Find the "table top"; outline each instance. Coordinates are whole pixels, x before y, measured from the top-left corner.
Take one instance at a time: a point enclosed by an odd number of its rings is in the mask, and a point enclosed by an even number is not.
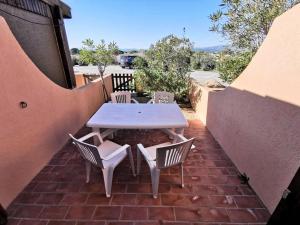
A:
[[[111,128],[128,129],[150,129],[173,128],[183,128],[188,127],[188,123],[180,109],[177,104],[121,104],[105,103],[90,119],[87,123],[87,127]]]

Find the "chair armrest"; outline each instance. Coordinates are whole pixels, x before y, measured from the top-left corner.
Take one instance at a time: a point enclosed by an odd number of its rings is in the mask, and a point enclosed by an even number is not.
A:
[[[180,142],[189,140],[187,138],[182,135],[178,134],[175,136],[175,138],[177,143]]]
[[[132,98],[131,97],[131,101],[136,104],[140,104],[139,103],[136,99]]]
[[[144,147],[142,144],[138,144],[137,147],[139,152],[140,151],[142,153],[147,161],[155,161],[157,160],[152,158],[154,157],[151,157],[151,156],[148,152]]]
[[[103,140],[99,132],[93,132],[91,133],[90,133],[78,139],[79,141],[83,142],[88,139],[92,137],[97,136],[101,144],[102,142],[103,144]]]
[[[176,143],[183,142],[183,141],[187,141],[188,139],[182,135],[178,134],[177,134],[175,138],[176,138]],[[195,145],[193,145],[192,144],[191,149],[194,149],[195,147]]]
[[[101,158],[106,161],[111,159],[113,158],[122,152],[127,150],[127,148],[131,147],[127,144],[124,145],[112,153],[106,157]]]
[[[154,104],[154,99],[150,99],[147,103],[148,104]]]

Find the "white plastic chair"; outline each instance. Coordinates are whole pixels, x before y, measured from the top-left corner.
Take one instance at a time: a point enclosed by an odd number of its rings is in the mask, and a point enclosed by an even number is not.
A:
[[[131,93],[127,91],[121,91],[117,92],[111,93],[111,97],[112,103],[130,103],[132,102],[137,104],[140,103],[136,100],[132,98],[131,97]]]
[[[82,137],[78,139],[74,138],[71,134],[69,134],[81,155],[85,159],[86,165],[86,182],[88,183],[90,179],[91,164],[101,168],[102,169],[105,187],[107,197],[111,197],[111,190],[113,177],[113,173],[116,166],[128,155],[130,160],[133,175],[136,176],[135,173],[133,158],[130,146],[126,144],[122,146],[108,140],[104,141],[98,132],[93,132],[89,134]],[[83,142],[91,137],[98,137],[100,144],[98,147],[94,145]]]
[[[176,136],[175,144],[168,142],[161,144],[145,148],[141,143],[137,145],[138,150],[137,153],[137,174],[141,173],[140,172],[141,162],[141,154],[143,155],[150,169],[152,185],[153,197],[157,199],[158,192],[160,172],[161,169],[170,167],[175,166],[181,166],[181,187],[184,187],[183,170],[183,164],[188,155],[189,151],[194,147],[193,144],[194,138],[190,139],[187,139],[181,135]]]
[[[174,93],[172,93],[164,91],[158,91],[153,94],[153,98],[146,103],[150,104],[167,103],[176,103],[176,101],[174,99]]]

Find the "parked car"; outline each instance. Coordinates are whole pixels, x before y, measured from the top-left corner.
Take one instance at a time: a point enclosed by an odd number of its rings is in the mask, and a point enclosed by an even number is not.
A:
[[[137,56],[133,56],[128,55],[124,56],[121,56],[120,61],[120,65],[122,68],[126,68],[127,67],[131,69],[132,67],[133,69],[133,62],[136,57]]]

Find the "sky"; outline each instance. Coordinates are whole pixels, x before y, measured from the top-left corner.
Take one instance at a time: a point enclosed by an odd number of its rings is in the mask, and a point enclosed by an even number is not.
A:
[[[81,48],[83,39],[90,38],[97,42],[103,39],[108,42],[115,41],[120,49],[147,49],[152,44],[171,33],[181,37],[183,36],[183,28],[186,28],[185,36],[193,42],[195,47],[208,47],[226,44],[226,41],[218,34],[209,31],[210,24],[209,15],[218,9],[221,0],[62,0],[72,8],[72,19],[64,19],[70,48]]]

